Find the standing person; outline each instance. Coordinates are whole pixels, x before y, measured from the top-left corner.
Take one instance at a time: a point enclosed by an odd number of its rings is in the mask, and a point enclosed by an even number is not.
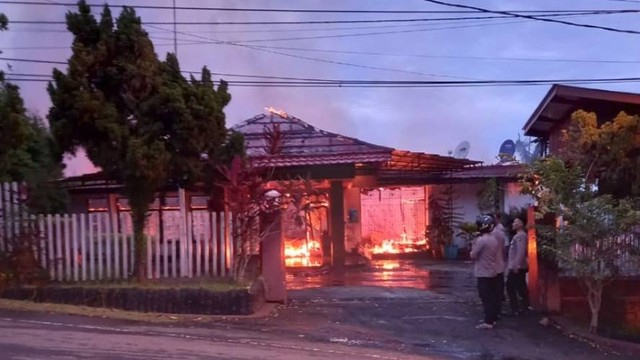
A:
[[[511,307],[512,314],[516,315],[525,312],[529,305],[529,299],[528,290],[526,282],[526,274],[528,270],[527,251],[527,235],[524,229],[524,222],[520,219],[516,218],[513,223],[513,228],[516,232],[510,243],[508,258],[508,268],[507,291]],[[517,298],[520,297],[520,304]]]
[[[507,268],[505,259],[506,257],[506,249],[509,244],[509,239],[501,222],[501,215],[497,212],[495,216],[495,226],[492,232],[491,232],[497,242],[500,250],[497,256],[495,265],[497,274],[496,278],[497,304],[496,302],[498,318],[502,312],[502,304],[505,299],[505,272]]]
[[[480,298],[482,302],[484,314],[484,322],[476,327],[478,329],[493,329],[497,316],[497,308],[496,304],[497,300],[496,281],[496,259],[502,248],[491,233],[494,227],[494,219],[489,215],[482,215],[477,218],[476,223],[478,230],[481,235],[473,241],[470,256],[475,261],[474,268],[474,273],[477,280],[477,286]]]

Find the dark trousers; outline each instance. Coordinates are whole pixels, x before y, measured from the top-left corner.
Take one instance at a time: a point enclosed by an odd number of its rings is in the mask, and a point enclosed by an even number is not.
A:
[[[529,299],[528,288],[526,282],[526,270],[521,270],[516,273],[510,271],[508,275],[507,282],[507,291],[512,311],[515,312],[521,311],[527,309],[529,305]]]
[[[485,318],[485,323],[489,324],[493,324],[497,319],[497,305],[498,301],[497,294],[497,278],[488,278],[478,277],[477,280],[478,293],[482,302]]]

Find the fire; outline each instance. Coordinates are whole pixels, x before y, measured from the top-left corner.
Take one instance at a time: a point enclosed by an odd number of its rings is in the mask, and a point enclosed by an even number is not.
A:
[[[418,239],[414,240],[409,238],[406,233],[400,234],[400,239],[386,239],[377,244],[374,244],[371,248],[371,254],[395,254],[416,252],[426,250],[427,246],[427,239]]]
[[[264,110],[268,113],[269,113],[277,115],[283,118],[288,118],[288,114],[283,110],[278,110],[272,107],[268,107]]]
[[[285,247],[284,251],[285,259],[285,265],[288,267],[305,267],[318,266],[322,265],[322,253],[320,241],[312,240],[300,239],[298,240],[290,240],[285,242]]]

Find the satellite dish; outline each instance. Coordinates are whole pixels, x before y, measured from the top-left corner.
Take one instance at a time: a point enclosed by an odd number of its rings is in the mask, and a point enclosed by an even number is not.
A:
[[[512,140],[508,139],[503,142],[500,147],[498,156],[499,156],[501,162],[513,161],[516,148],[516,143]]]
[[[453,157],[456,158],[460,159],[464,159],[468,156],[470,149],[470,143],[467,141],[463,141],[459,144],[458,144],[453,152]]]

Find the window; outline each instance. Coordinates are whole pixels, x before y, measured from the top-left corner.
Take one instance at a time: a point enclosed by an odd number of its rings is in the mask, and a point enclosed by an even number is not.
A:
[[[207,210],[208,208],[208,202],[209,198],[206,196],[191,196],[190,201],[192,211],[193,210]]]
[[[128,199],[124,198],[118,198],[117,201],[117,207],[118,211],[131,211]]]
[[[177,197],[166,197],[164,202],[163,209],[164,210],[178,210],[180,209],[180,205],[179,198]]]
[[[108,200],[105,198],[89,198],[88,201],[88,211],[91,212],[107,212],[108,210]]]

